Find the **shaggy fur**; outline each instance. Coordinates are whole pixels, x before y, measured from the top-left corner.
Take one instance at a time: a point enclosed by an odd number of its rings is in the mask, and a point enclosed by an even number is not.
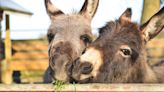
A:
[[[161,31],[163,30],[164,26],[164,8],[162,8],[159,12],[152,17],[144,26],[139,26],[138,24],[131,22],[131,9],[127,9],[121,16],[119,20],[108,22],[104,27],[100,28],[100,34],[98,38],[88,47],[83,55],[73,64],[72,75],[74,79],[78,82],[83,83],[93,82],[112,83],[151,83],[164,82],[164,66],[161,64],[152,67],[148,64],[146,56],[147,56],[146,53],[145,49],[146,43]],[[92,56],[92,52],[88,52],[93,48],[97,51],[98,49],[99,53],[97,55],[100,53],[101,55],[100,59],[89,58],[88,60],[83,61],[87,53],[91,53],[90,56]],[[85,71],[91,69],[93,70],[86,74],[82,73],[84,69],[80,67],[86,67],[82,65],[84,64],[82,63],[87,62],[93,65],[91,66],[93,67],[87,67]],[[98,62],[102,62],[100,66],[96,72],[94,72],[95,75],[94,76],[92,71],[98,67],[94,67]],[[150,25],[156,29],[149,29]],[[156,23],[153,26],[152,23]],[[79,62],[78,65],[75,63]],[[95,62],[94,64],[91,62]]]

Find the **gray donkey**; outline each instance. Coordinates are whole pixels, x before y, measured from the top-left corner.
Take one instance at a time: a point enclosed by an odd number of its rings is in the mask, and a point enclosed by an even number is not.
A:
[[[49,52],[48,50],[49,58],[49,66],[44,76],[44,82],[51,82],[51,77],[55,80],[61,80],[66,82],[70,82],[72,81],[70,67],[72,62],[76,60],[75,59],[81,55],[83,50],[92,42],[93,36],[92,32],[91,31],[91,21],[93,17],[94,16],[98,6],[99,0],[85,0],[84,4],[82,7],[82,8],[79,13],[74,13],[66,15],[60,10],[52,4],[50,0],[45,0],[45,4],[46,10],[51,20],[51,24],[48,30],[47,37],[48,37],[49,45]]]
[[[146,43],[156,36],[159,32],[164,31],[164,7],[149,19],[145,24],[141,25],[141,26],[133,22],[131,22],[131,9],[129,8],[122,14],[118,20],[108,22],[104,27],[100,28],[100,34],[98,38],[86,48],[85,52],[80,56],[81,57],[74,62],[73,63],[72,76],[77,82],[84,83],[93,82],[114,83],[164,83],[164,64],[154,65],[156,66],[150,66],[148,62],[147,61],[145,47],[146,49]]]

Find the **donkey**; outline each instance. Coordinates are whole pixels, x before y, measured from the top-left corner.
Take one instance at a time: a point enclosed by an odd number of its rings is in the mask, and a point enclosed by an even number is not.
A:
[[[65,14],[60,10],[53,5],[50,0],[45,0],[45,4],[46,10],[51,20],[51,24],[48,30],[47,37],[48,37],[49,45],[49,52],[48,50],[49,58],[49,66],[47,70],[46,71],[44,78],[44,82],[50,82],[51,80],[50,75],[55,80],[61,80],[67,82],[71,82],[72,80],[71,76],[69,75],[71,74],[70,67],[71,63],[78,57],[79,57],[84,49],[92,42],[93,36],[92,32],[91,31],[91,20],[94,16],[98,6],[99,0],[85,0],[84,4],[82,7],[82,8],[79,13]]]
[[[100,28],[99,32],[100,34],[98,38],[92,43],[88,46],[82,55],[74,62],[73,61],[72,70],[72,76],[77,82],[82,83],[90,83],[88,82],[95,83],[161,83],[159,82],[164,83],[164,65],[152,66],[149,65],[147,61],[145,48],[147,42],[156,36],[159,32],[163,30],[164,26],[164,6],[160,11],[151,17],[145,24],[141,25],[139,25],[133,22],[131,22],[131,17],[132,13],[130,8],[127,8],[125,12],[120,16],[118,20],[108,22],[104,27]]]

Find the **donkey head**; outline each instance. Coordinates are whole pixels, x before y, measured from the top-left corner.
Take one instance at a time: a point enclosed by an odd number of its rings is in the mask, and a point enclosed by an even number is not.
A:
[[[45,0],[45,4],[47,12],[51,20],[51,24],[48,31],[47,35],[49,43],[49,66],[51,70],[52,71],[50,71],[53,78],[58,80],[69,81],[71,80],[70,75],[70,65],[76,58],[80,56],[82,52],[88,44],[92,42],[92,36],[93,36],[91,32],[91,20],[93,17],[96,11],[98,4],[98,0],[85,0],[85,2],[82,8],[79,13],[77,13],[66,15],[52,4],[50,0]]]
[[[127,82],[142,82],[142,80],[135,80],[142,76],[143,71],[141,67],[147,67],[146,65],[141,63],[146,63],[145,46],[147,42],[158,34],[164,27],[164,8],[163,8],[157,13],[153,16],[152,16],[148,22],[143,25],[140,26],[135,23],[131,22],[131,10],[129,7],[120,17],[118,20],[109,22],[108,21],[107,25],[100,29],[100,34],[98,38],[86,48],[85,52],[73,63],[72,75],[74,79],[81,83],[90,82],[106,82],[115,83],[122,82],[120,83]]]

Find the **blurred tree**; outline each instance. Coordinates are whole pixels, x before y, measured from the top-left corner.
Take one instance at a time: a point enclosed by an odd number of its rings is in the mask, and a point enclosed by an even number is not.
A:
[[[160,9],[160,0],[144,0],[143,9],[142,14],[141,21],[142,25],[144,23],[154,14]]]

